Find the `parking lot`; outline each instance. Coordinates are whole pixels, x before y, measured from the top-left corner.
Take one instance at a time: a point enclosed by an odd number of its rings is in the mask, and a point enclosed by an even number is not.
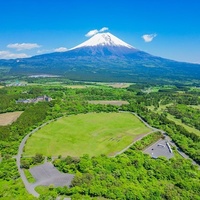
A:
[[[52,184],[55,186],[70,186],[71,182],[75,175],[62,173],[55,168],[52,163],[50,163],[48,162],[41,165],[36,166],[32,168],[29,170],[32,175],[36,180],[35,184],[34,182],[33,185],[34,187],[38,185],[43,185],[48,186]]]
[[[160,140],[150,146],[144,150],[144,153],[146,153],[153,157],[154,158],[158,158],[159,156],[163,156],[169,159],[170,157],[171,159],[174,155],[172,149],[171,151],[170,142],[168,140],[164,139],[160,139]]]

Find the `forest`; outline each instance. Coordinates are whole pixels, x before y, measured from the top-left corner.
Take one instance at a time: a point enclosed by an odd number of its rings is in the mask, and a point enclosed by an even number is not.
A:
[[[76,173],[76,175],[72,182],[72,186],[70,189],[66,188],[56,188],[55,191],[61,195],[65,194],[68,195],[72,195],[73,199],[81,199],[85,196],[97,197],[100,196],[109,199],[185,199],[199,199],[199,191],[200,185],[199,180],[199,170],[189,161],[177,158],[168,160],[163,157],[155,160],[137,150],[137,146],[133,145],[129,150],[115,158],[109,158],[103,155],[98,157],[94,157],[90,158],[86,155],[82,156],[79,160],[68,157],[64,159],[59,159],[54,161],[54,165],[64,172]]]
[[[73,83],[67,80],[61,84],[57,84],[58,79],[52,84],[47,83],[47,79],[42,79],[41,82],[37,79],[28,81],[26,86],[1,87],[0,92],[0,113],[4,113],[16,111],[24,111],[12,125],[0,126],[0,150],[1,154],[0,169],[0,194],[2,199],[21,199],[25,197],[28,199],[35,199],[27,193],[22,183],[18,173],[14,157],[17,153],[18,148],[22,138],[32,130],[42,124],[51,120],[55,120],[59,117],[74,114],[94,112],[113,112],[126,111],[135,112],[152,126],[163,130],[169,135],[179,148],[194,160],[200,164],[200,136],[194,132],[190,132],[183,127],[168,118],[168,113],[194,129],[200,130],[199,112],[200,98],[199,99],[200,90],[195,83],[193,85],[181,84],[180,83],[168,85],[144,83],[132,84],[127,88],[116,88],[96,83]],[[77,158],[68,157],[56,159],[53,163],[60,171],[74,173],[75,177],[70,188],[52,188],[52,186],[46,187],[41,195],[39,199],[53,199],[57,196],[61,195],[69,195],[74,199],[94,199],[98,197],[109,199],[199,199],[200,193],[200,174],[197,166],[192,164],[190,160],[183,159],[178,155],[168,161],[164,156],[157,159],[153,159],[149,156],[142,153],[142,150],[151,143],[157,140],[161,135],[155,134],[136,143],[128,150],[124,153],[114,158],[110,158],[104,155],[90,158],[87,154]],[[50,96],[53,100],[49,102],[40,102],[33,104],[16,103],[16,100],[34,98],[43,95]],[[129,104],[120,106],[113,105],[89,104],[89,100],[124,100],[129,102]],[[67,85],[87,85],[87,87],[77,88],[70,88],[65,86]],[[29,162],[27,168],[34,164],[34,159]],[[1,86],[6,86],[3,82]],[[26,159],[23,163],[27,164]]]

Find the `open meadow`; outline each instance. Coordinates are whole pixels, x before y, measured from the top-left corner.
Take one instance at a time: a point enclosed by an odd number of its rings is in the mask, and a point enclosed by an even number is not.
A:
[[[88,154],[91,156],[96,156],[102,154],[113,155],[123,149],[130,144],[140,135],[146,134],[152,130],[147,128],[139,119],[130,113],[90,113],[88,114],[83,114],[73,115],[59,119],[47,125],[36,132],[29,138],[26,144],[25,149],[24,156],[31,156],[37,154],[35,153],[40,153],[46,156],[56,156],[60,155],[65,156],[69,155],[71,156],[78,157],[84,154]]]
[[[196,135],[200,136],[200,130],[199,130],[194,127],[189,126],[181,121],[181,119],[178,119],[174,116],[169,113],[167,113],[167,118],[172,121],[178,125],[182,126],[184,128],[189,132],[195,133]],[[172,105],[171,102],[170,104],[162,105],[160,105],[159,108],[156,108],[156,111],[154,106],[148,106],[148,107],[150,110],[160,114],[165,113],[166,113],[166,109],[167,107]],[[192,105],[194,106],[189,106],[193,108],[199,109],[200,107],[199,105]]]

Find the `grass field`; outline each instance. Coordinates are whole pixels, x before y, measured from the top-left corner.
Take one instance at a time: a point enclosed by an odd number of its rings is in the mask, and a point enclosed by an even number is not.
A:
[[[170,121],[171,120],[176,123],[176,124],[181,126],[185,128],[187,131],[192,132],[200,136],[200,130],[195,129],[197,128],[191,127],[183,123],[182,122],[181,120],[176,118],[172,115],[168,113],[167,112],[167,117]],[[159,106],[159,108],[155,110],[153,109],[156,107],[152,106],[148,106],[149,109],[160,114],[164,112],[165,112],[165,110],[167,106],[171,106],[173,104],[166,104],[168,105],[163,105]],[[198,109],[199,106],[195,106],[195,107],[196,108]],[[194,106],[191,106],[193,107],[194,107]]]
[[[93,101],[88,101],[89,103],[94,104],[99,104],[112,105],[116,105],[120,106],[125,104],[129,104],[130,103],[126,101],[114,100],[91,100]]]
[[[0,114],[0,126],[5,126],[10,124],[17,120],[17,119],[22,113],[22,111],[18,111],[16,112],[12,112]]]
[[[199,136],[200,136],[200,131],[197,129],[189,126],[181,122],[181,120],[176,118],[172,115],[168,113],[167,116],[168,119],[173,121],[178,125],[180,125],[186,129],[187,131],[192,132]]]
[[[133,115],[129,113],[90,113],[88,114],[84,114],[74,115],[67,117],[62,118],[56,121],[49,124],[33,134],[28,140],[26,144],[25,149],[24,155],[34,155],[37,153],[41,153],[46,156],[56,156],[60,155],[65,156],[69,155],[71,156],[78,157],[84,154],[89,154],[90,156],[94,156],[102,154],[113,155],[123,149],[131,143],[140,135],[152,131],[144,125],[140,120]]]

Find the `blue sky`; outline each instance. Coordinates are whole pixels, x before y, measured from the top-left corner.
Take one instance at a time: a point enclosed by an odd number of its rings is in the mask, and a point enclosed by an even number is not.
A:
[[[30,56],[50,52],[57,50],[63,50],[71,48],[89,39],[85,36],[90,30],[99,29],[103,27],[108,27],[110,32],[126,42],[139,49],[154,55],[181,61],[200,63],[200,0],[105,0],[39,0],[1,0],[0,5],[1,10],[0,15],[0,58],[9,58]],[[150,35],[155,36],[151,41]],[[145,41],[142,36],[147,40]]]

